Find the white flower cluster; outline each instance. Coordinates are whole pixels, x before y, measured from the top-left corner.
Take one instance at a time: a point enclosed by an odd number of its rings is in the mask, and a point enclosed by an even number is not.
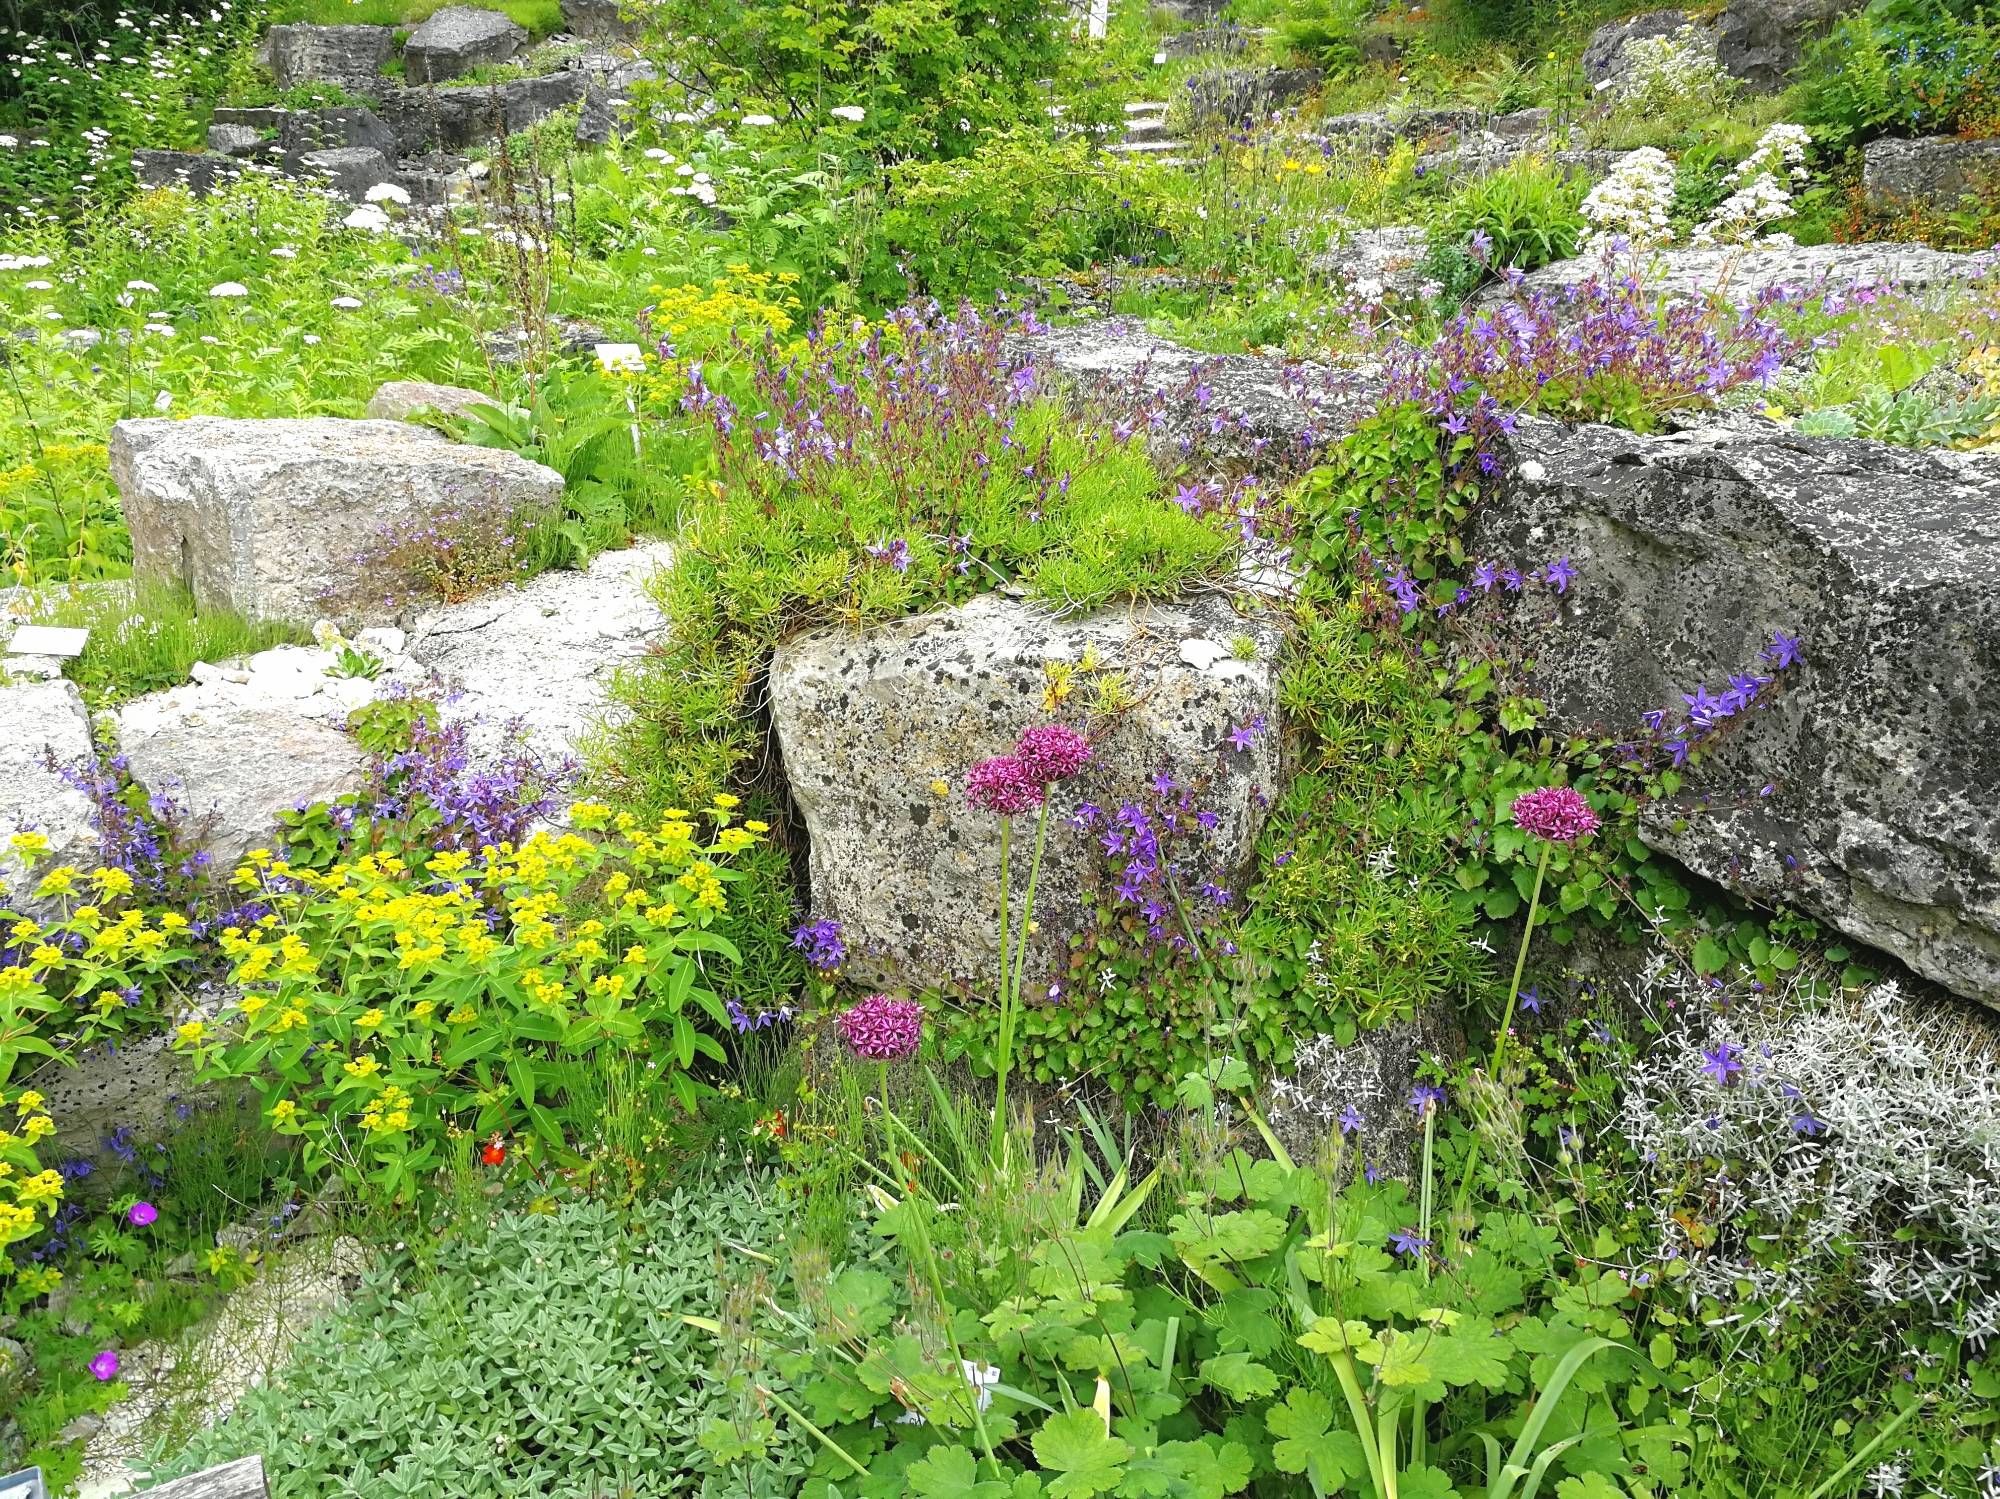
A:
[[[1781,122],[1768,128],[1750,155],[1736,169],[1730,179],[1735,189],[1693,233],[1692,242],[1699,246],[1751,243],[1771,224],[1794,215],[1789,189],[1809,178],[1804,156],[1811,137],[1802,126]],[[1771,245],[1790,245],[1789,235],[1768,235],[1762,242]]]
[[[1647,1000],[1673,998],[1660,1041],[1625,1075],[1621,1130],[1637,1155],[1665,1254],[1684,1268],[1690,1293],[1720,1301],[1757,1300],[1778,1317],[1794,1306],[1809,1306],[1838,1277],[1872,1300],[1981,1346],[2000,1334],[2000,1054],[1947,1008],[1910,1002],[1889,982],[1855,998],[1814,999],[1798,984],[1717,1010],[1709,991],[1655,977]],[[1777,1236],[1786,1252],[1759,1264],[1751,1236]]]
[[[1624,46],[1624,71],[1604,80],[1597,88],[1615,93],[1616,107],[1623,114],[1646,117],[1720,106],[1735,92],[1736,82],[1721,68],[1713,40],[1705,38],[1691,26],[1684,26],[1670,35],[1632,40]]]
[[[1673,162],[1659,148],[1645,147],[1628,153],[1608,177],[1591,190],[1579,208],[1590,227],[1581,247],[1583,253],[1601,251],[1621,239],[1631,247],[1660,246],[1671,238],[1670,215],[1674,198],[1676,174]]]

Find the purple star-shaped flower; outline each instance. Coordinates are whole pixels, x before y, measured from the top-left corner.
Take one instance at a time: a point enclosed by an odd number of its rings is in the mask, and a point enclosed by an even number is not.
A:
[[[1728,1042],[1724,1042],[1704,1050],[1701,1070],[1709,1074],[1719,1086],[1729,1086],[1743,1070],[1742,1054],[1739,1048]]]
[[[1338,1123],[1341,1134],[1346,1135],[1354,1133],[1362,1127],[1365,1121],[1362,1115],[1353,1103],[1349,1102],[1343,1109],[1338,1119]]]
[[[1567,557],[1560,557],[1554,562],[1548,565],[1543,574],[1544,580],[1560,594],[1564,594],[1577,575],[1576,570]]]
[[[1802,662],[1802,648],[1799,639],[1782,631],[1775,631],[1771,645],[1764,648],[1762,655],[1780,670],[1787,669]]]

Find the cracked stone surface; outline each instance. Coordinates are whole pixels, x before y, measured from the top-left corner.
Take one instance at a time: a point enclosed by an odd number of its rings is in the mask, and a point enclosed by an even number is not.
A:
[[[1557,630],[1528,625],[1533,638],[1508,642],[1536,659],[1535,685],[1560,731],[1637,738],[1645,711],[1679,703],[1699,682],[1721,692],[1732,674],[1761,671],[1760,653],[1778,630],[1801,638],[1805,663],[1700,766],[1681,795],[1651,804],[1641,836],[1698,873],[1752,897],[1796,905],[1963,995],[2000,1008],[2000,830],[1992,806],[2000,759],[2000,456],[1721,429],[1649,437],[1600,425],[1568,429],[1540,420],[1521,423],[1504,489],[1474,516],[1472,553],[1522,562],[1568,555],[1578,571]]]
[[[1101,727],[1094,766],[1052,794],[1052,811],[1066,819],[1085,798],[1107,808],[1145,799],[1154,776],[1168,768],[1219,821],[1206,844],[1183,855],[1229,883],[1248,860],[1280,773],[1276,732],[1265,732],[1247,752],[1226,748],[1227,733],[1259,717],[1276,726],[1279,630],[1268,618],[1239,617],[1221,598],[1111,610],[1081,618],[1057,618],[1028,603],[989,593],[956,608],[852,632],[834,627],[781,643],[770,671],[772,712],[788,784],[810,831],[812,914],[843,923],[852,975],[883,983],[992,993],[996,971],[1000,820],[966,805],[962,783],[971,763],[1010,750],[1021,729],[1049,719],[1042,705],[1047,661],[1077,662],[1092,647],[1106,669],[1124,673],[1136,704]],[[1052,815],[1036,908],[1040,933],[1029,945],[1027,991],[1041,996],[1063,974],[1066,943],[1084,924],[1083,890],[1097,864],[1095,841]],[[1231,648],[1240,636],[1255,644],[1247,660]],[[1023,817],[1016,838],[1032,840],[1033,819]]]
[[[1784,247],[1671,248],[1640,251],[1610,262],[1599,256],[1582,256],[1552,263],[1525,276],[1522,291],[1551,292],[1608,275],[1636,274],[1644,286],[1666,297],[1698,300],[1720,295],[1736,306],[1750,306],[1772,288],[1841,291],[1857,286],[1895,285],[1912,290],[1968,284],[1991,274],[1995,263],[1990,255],[1944,251],[1917,243],[1874,242]],[[1496,305],[1514,294],[1498,282],[1479,295],[1479,305]]]
[[[553,756],[574,753],[613,713],[608,691],[614,672],[643,656],[649,640],[664,627],[664,619],[646,585],[672,562],[671,546],[657,543],[597,555],[584,571],[543,573],[520,586],[426,613],[413,624],[403,657],[389,675],[415,684],[438,678],[451,694],[442,706],[447,715],[475,720],[474,745],[490,748],[503,738],[505,724],[518,721],[536,747]]]
[[[36,831],[50,839],[52,862],[96,865],[99,842],[90,798],[64,781],[57,768],[87,761],[92,753],[89,718],[77,687],[66,680],[17,680],[0,683],[0,821],[0,905],[27,912],[35,905],[27,896],[35,882],[7,842],[17,832]]]

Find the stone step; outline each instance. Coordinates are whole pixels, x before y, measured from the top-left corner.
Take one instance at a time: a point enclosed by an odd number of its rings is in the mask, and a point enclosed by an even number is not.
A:
[[[1124,104],[1124,110],[1127,115],[1154,114],[1164,115],[1169,107],[1168,103],[1161,101],[1135,101]]]
[[[1125,141],[1133,142],[1164,138],[1168,133],[1169,127],[1164,117],[1136,117],[1127,121],[1124,132]]]
[[[1124,141],[1107,148],[1112,153],[1135,156],[1152,156],[1189,150],[1189,143],[1183,140],[1167,139]]]

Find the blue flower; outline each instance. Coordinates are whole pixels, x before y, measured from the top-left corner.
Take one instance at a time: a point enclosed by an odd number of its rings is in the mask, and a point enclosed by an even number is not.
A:
[[[1763,649],[1762,655],[1781,671],[1800,663],[1803,659],[1801,643],[1797,637],[1789,635],[1782,631],[1775,631],[1771,644]]]

